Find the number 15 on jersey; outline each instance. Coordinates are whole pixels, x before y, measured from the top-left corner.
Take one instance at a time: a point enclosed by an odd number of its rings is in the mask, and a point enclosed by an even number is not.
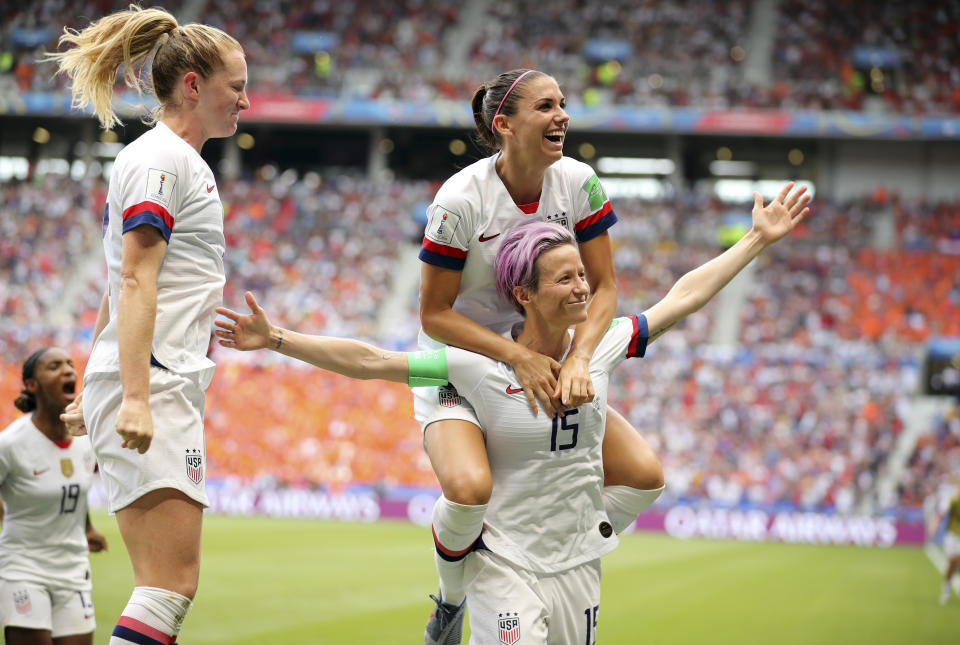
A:
[[[552,422],[551,442],[550,451],[573,449],[577,444],[578,434],[578,424],[572,422],[571,418],[578,413],[578,408],[566,410],[564,417],[553,417]]]

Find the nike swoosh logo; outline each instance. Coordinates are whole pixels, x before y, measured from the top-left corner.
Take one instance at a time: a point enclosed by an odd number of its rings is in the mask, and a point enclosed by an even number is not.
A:
[[[215,187],[215,183],[214,185],[208,186],[206,189],[208,193],[212,192],[212,191]]]
[[[490,236],[486,236],[482,234],[479,237],[479,242],[485,242],[495,238],[499,236],[500,235],[499,231],[498,233]]]
[[[33,476],[37,476],[41,475],[51,469],[49,468],[38,471],[39,470],[33,470]]]
[[[507,386],[506,391],[507,394],[514,394],[519,393],[524,391],[523,388],[512,388],[511,386]]]

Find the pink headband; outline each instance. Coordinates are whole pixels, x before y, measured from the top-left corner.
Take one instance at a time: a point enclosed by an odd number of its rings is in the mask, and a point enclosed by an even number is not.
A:
[[[491,132],[495,134],[495,127],[493,121],[499,113],[502,107],[504,102],[516,85],[528,74],[536,70],[527,70],[518,76],[517,78],[511,85],[500,102],[493,118],[491,122]]]

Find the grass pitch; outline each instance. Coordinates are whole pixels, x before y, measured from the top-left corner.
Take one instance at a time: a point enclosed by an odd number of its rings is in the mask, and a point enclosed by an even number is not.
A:
[[[841,644],[960,643],[960,599],[954,597],[945,608],[937,604],[940,577],[920,548],[869,549],[707,541],[679,541],[663,535],[635,534],[622,537],[620,547],[603,561],[604,573],[598,639],[602,644]],[[348,644],[393,645],[419,642],[431,603],[426,596],[436,588],[429,530],[408,523],[359,524],[207,515],[205,521],[200,591],[178,641],[186,645],[217,644]],[[104,645],[132,587],[132,573],[113,518],[95,513],[93,523],[109,537],[110,551],[91,556],[98,627],[95,642]]]

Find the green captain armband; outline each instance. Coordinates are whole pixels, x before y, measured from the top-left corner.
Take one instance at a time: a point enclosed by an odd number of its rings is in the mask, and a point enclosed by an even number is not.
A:
[[[448,384],[448,371],[446,353],[445,349],[440,350],[411,352],[407,352],[408,368],[408,384],[412,387],[441,386]]]

